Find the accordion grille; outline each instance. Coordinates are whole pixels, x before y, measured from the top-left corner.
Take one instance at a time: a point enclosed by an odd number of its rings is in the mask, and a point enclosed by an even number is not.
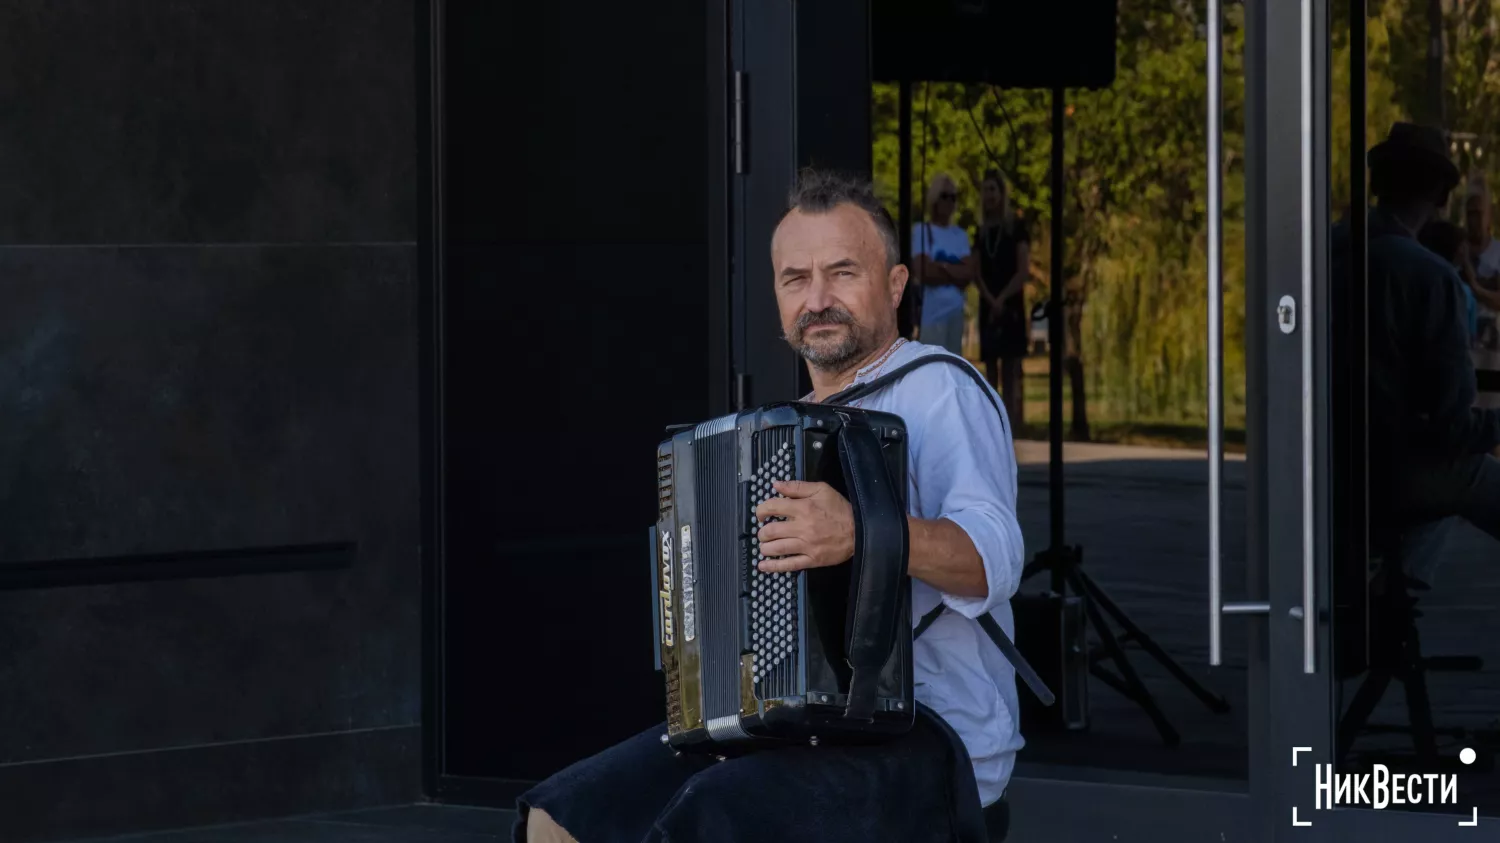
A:
[[[673,460],[670,442],[658,451],[659,520],[666,521],[670,516],[672,512],[674,494],[673,473]]]
[[[799,652],[798,644],[799,590],[799,572],[765,573],[759,570],[758,563],[766,558],[754,533],[759,527],[753,510],[764,500],[780,496],[771,485],[775,480],[799,480],[793,439],[794,427],[778,427],[759,432],[755,437],[749,520],[752,533],[748,540],[748,555],[750,574],[750,636],[755,668],[753,676],[757,699],[769,699],[798,694]]]
[[[700,637],[705,719],[739,714],[739,621],[740,614],[738,570],[728,561],[736,558],[738,507],[736,453],[737,436],[731,428],[698,438],[695,443],[696,481],[693,485],[699,535],[695,543],[702,563],[697,566],[698,592],[697,618],[703,629]]]
[[[683,693],[681,672],[681,668],[674,655],[668,657],[663,670],[666,680],[667,723],[669,731],[673,733],[680,732],[684,727]]]

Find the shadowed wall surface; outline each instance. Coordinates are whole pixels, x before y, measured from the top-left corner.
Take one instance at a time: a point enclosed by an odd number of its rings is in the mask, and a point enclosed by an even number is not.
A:
[[[28,841],[389,803],[417,798],[420,790],[420,627],[415,12],[408,0],[137,3],[21,0],[0,13],[0,160],[0,457],[0,794],[0,840]]]

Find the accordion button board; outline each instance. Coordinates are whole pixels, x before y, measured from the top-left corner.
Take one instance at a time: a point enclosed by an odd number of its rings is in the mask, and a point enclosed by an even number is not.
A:
[[[749,607],[751,628],[752,673],[757,699],[776,698],[792,693],[798,647],[797,621],[798,577],[795,572],[762,572],[758,565],[767,559],[759,545],[759,529],[768,522],[785,520],[774,516],[757,522],[755,513],[760,504],[782,495],[774,489],[774,482],[796,480],[796,456],[790,441],[783,441],[778,448],[760,460],[751,479],[751,496],[750,517],[754,531],[749,540],[753,550]]]

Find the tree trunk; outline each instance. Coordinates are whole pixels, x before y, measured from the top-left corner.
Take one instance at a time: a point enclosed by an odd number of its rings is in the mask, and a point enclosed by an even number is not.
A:
[[[1082,325],[1083,295],[1075,290],[1066,297],[1064,309],[1066,343],[1064,353],[1064,371],[1068,378],[1072,399],[1071,440],[1081,442],[1092,441],[1087,416],[1086,382],[1081,352],[1082,345],[1081,336]]]
[[[1429,0],[1427,7],[1427,16],[1429,35],[1428,45],[1427,82],[1428,93],[1426,98],[1429,110],[1426,122],[1435,127],[1445,127],[1445,102],[1443,73],[1444,51],[1443,12],[1441,0]]]

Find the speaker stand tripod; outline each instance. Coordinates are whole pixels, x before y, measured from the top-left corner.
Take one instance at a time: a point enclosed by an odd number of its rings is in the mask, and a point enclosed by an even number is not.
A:
[[[1052,93],[1051,204],[1051,290],[1047,313],[1049,341],[1049,451],[1050,547],[1036,555],[1023,570],[1022,581],[1044,570],[1051,574],[1051,591],[1065,597],[1070,591],[1080,597],[1089,623],[1099,636],[1100,645],[1088,654],[1091,674],[1142,708],[1151,719],[1167,746],[1177,746],[1181,738],[1128,660],[1122,644],[1137,643],[1216,714],[1230,710],[1227,701],[1204,688],[1133,622],[1081,568],[1082,548],[1065,543],[1065,492],[1062,412],[1064,348],[1066,344],[1063,278],[1061,270],[1064,260],[1063,198],[1065,91],[1056,88]],[[1105,619],[1106,613],[1125,632],[1118,636]],[[1104,668],[1104,661],[1112,661],[1118,675]]]

